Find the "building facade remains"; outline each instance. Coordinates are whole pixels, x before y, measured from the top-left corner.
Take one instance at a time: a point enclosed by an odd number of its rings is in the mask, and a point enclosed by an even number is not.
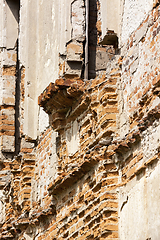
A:
[[[33,0],[0,0],[0,140],[1,144],[0,153],[0,239],[31,240],[105,240],[160,240],[160,210],[159,206],[160,196],[160,0],[154,0]]]

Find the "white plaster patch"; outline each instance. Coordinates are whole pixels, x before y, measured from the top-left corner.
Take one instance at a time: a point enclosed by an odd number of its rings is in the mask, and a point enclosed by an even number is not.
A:
[[[102,26],[102,37],[103,39],[106,34],[107,30],[112,30],[119,36],[120,17],[120,0],[111,0],[113,1],[107,0],[100,0],[101,10]]]
[[[127,0],[125,1],[123,17],[122,30],[122,37],[121,35],[122,44],[124,44],[132,32],[136,30],[140,24],[144,19],[146,15],[152,8],[153,4],[153,0]]]
[[[49,67],[49,66],[51,63],[51,59],[48,59],[45,64],[45,68]]]
[[[144,136],[142,141],[142,145],[143,151],[144,161],[145,161],[151,158],[157,154],[157,146],[159,145],[160,137],[160,125],[156,126],[152,125],[154,126],[149,127],[145,132],[144,130],[143,136]]]
[[[50,50],[50,41],[48,35],[49,34],[47,34],[45,46],[45,54],[47,54]]]
[[[43,111],[41,107],[40,109],[39,114],[39,131],[42,132],[46,129],[47,126],[48,128],[49,124],[49,118],[48,114]]]
[[[78,151],[79,147],[79,128],[77,120],[76,122],[75,120],[72,124],[71,128],[67,130],[66,135],[66,139],[68,151],[69,155],[73,155],[74,154]]]
[[[3,27],[4,22],[2,20],[3,18],[2,17],[4,13],[3,14],[3,10],[4,6],[3,8],[3,3],[4,2],[0,1],[0,14],[1,18],[0,25],[0,47],[3,47],[3,43],[4,29],[4,25]]]
[[[9,48],[14,48],[18,37],[18,10],[19,6],[17,1],[6,1],[6,20],[5,24],[6,30],[6,47]]]
[[[160,210],[159,206],[160,196],[160,165],[158,165],[152,173],[147,178],[143,177],[139,180],[133,180],[133,184],[131,188],[130,183],[128,183],[125,187],[120,190],[120,202],[119,223],[119,230],[121,240],[144,240],[148,239],[159,240],[160,232]]]
[[[82,0],[75,0],[77,1],[73,1],[71,9],[72,13],[71,11],[72,27],[72,37],[74,38],[78,36],[80,36],[84,34],[85,24],[85,11],[84,4]]]

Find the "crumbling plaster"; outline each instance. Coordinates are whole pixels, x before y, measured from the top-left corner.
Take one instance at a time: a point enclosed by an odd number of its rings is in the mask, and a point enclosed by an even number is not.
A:
[[[17,4],[18,6],[18,1],[13,1],[9,0],[7,1],[1,0],[0,3],[0,15],[2,16],[2,20],[0,24],[0,46],[1,48],[14,49],[14,47],[15,47],[18,35],[18,11]]]
[[[119,206],[123,208],[119,212],[120,225],[119,227],[120,235],[120,239],[123,240],[134,239],[132,240],[151,239],[158,240],[159,238],[160,218],[159,220],[160,213],[159,209],[158,204],[160,197],[160,177],[159,173],[160,169],[160,164],[154,166],[154,165],[149,168],[146,176],[143,176],[143,173],[133,180],[128,184],[120,190],[120,200],[122,201]]]
[[[0,112],[1,121],[0,186],[0,239],[33,240],[63,239],[68,240],[83,239],[157,240],[160,235],[159,208],[160,188],[159,184],[160,134],[160,56],[159,52],[160,38],[160,10],[159,1],[145,1],[146,6],[142,7],[142,2],[137,0],[116,1],[92,1],[90,16],[90,41],[93,54],[90,58],[91,68],[95,74],[95,78],[87,80],[81,79],[83,70],[85,35],[85,2],[81,0],[26,1],[22,0],[20,9],[19,38],[19,49],[18,56],[20,63],[18,71],[21,77],[19,89],[20,99],[19,109],[20,113],[18,128],[20,143],[19,151],[15,151],[16,139],[15,128],[17,96],[17,76],[16,72],[17,56],[13,50],[2,50],[1,55],[1,71],[0,90],[2,94]],[[100,37],[104,38],[106,34],[106,29],[115,32],[119,38],[119,46],[99,46]],[[6,36],[6,32],[2,42],[4,43]]]
[[[149,13],[156,2],[156,0],[147,0],[143,1],[135,0],[116,0],[110,1],[100,0],[101,10],[101,21],[102,39],[104,38],[108,30],[110,30],[114,31],[117,35],[119,39],[119,46],[123,46],[124,45],[126,40],[130,35],[132,33],[135,31],[144,19],[147,13],[148,14]]]
[[[59,54],[66,54],[66,43],[73,38],[80,37],[84,34],[84,2],[79,0],[77,1],[54,1],[50,2],[42,1],[29,1],[27,2],[22,0],[20,11],[20,32],[19,36],[20,42],[20,64],[25,67],[26,71],[25,80],[25,112],[24,133],[35,139],[37,136],[37,124],[41,122],[41,114],[39,118],[38,116],[37,97],[47,86],[51,81],[54,82],[58,78],[59,70]],[[34,123],[30,120],[34,118]],[[74,74],[74,70],[70,72]],[[78,12],[73,12],[78,10]],[[26,26],[24,30],[24,25]]]
[[[0,3],[0,15],[2,18],[0,22],[0,46],[1,48],[5,46],[4,43],[5,36],[6,34],[5,35],[4,20],[4,5],[5,7],[4,2],[5,1],[1,0]]]
[[[121,10],[120,12],[121,2],[123,1],[119,0],[111,0],[113,1],[107,0],[100,0],[101,11],[101,15],[102,31],[102,37],[103,39],[106,34],[108,30],[110,30],[114,31],[117,35],[119,38],[120,36],[120,24],[119,24],[121,20]]]
[[[121,33],[121,41],[122,45],[124,44],[130,35],[132,33],[137,29],[142,22],[146,16],[151,10],[155,1],[153,0],[126,0],[124,1],[123,2],[124,6],[123,7],[123,17]]]

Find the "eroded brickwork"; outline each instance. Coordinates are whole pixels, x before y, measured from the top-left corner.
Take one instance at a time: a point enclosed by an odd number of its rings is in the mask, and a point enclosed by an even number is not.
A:
[[[158,219],[160,214],[159,207],[160,188],[159,184],[160,130],[160,88],[160,55],[159,51],[160,39],[160,10],[159,1],[154,1],[150,10],[143,19],[144,11],[139,14],[141,20],[137,29],[138,19],[132,27],[134,29],[124,43],[120,38],[118,47],[118,37],[121,33],[116,33],[114,29],[106,29],[106,35],[102,34],[104,13],[101,7],[102,1],[89,1],[90,5],[89,13],[90,17],[89,28],[89,79],[83,79],[84,72],[85,48],[85,1],[72,1],[71,8],[72,30],[71,38],[65,45],[65,52],[60,54],[57,62],[59,78],[48,85],[38,98],[38,104],[45,111],[49,118],[49,125],[37,133],[37,138],[32,138],[26,134],[25,126],[26,107],[28,112],[27,98],[32,98],[32,91],[28,90],[33,83],[31,80],[27,80],[28,69],[23,64],[19,65],[16,53],[8,49],[8,65],[1,66],[1,81],[2,91],[0,111],[1,125],[0,131],[1,145],[0,172],[0,239],[35,240],[75,240],[93,239],[138,240],[159,240],[159,223]],[[124,29],[122,36],[128,36],[125,32],[125,26],[131,22],[123,22],[128,15],[128,7],[130,3],[126,1],[123,5],[122,19],[121,23]],[[30,119],[29,123],[33,122],[37,128],[34,119]],[[131,12],[135,12],[135,4]]]

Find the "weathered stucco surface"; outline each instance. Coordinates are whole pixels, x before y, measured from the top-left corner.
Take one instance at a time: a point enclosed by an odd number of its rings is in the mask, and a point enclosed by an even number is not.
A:
[[[120,218],[120,239],[152,239],[159,240],[159,229],[160,223],[159,218],[160,212],[158,207],[156,206],[159,201],[160,196],[159,175],[159,165],[154,164],[154,165],[149,167],[145,177],[143,173],[137,177],[137,179],[132,180],[129,184],[120,191],[120,198],[122,202],[120,202],[120,206],[124,205],[119,214]]]
[[[5,0],[0,0],[0,138],[1,145],[0,152],[0,239],[31,240],[85,240],[112,240],[160,240],[160,212],[159,208],[160,190],[160,52],[160,0],[148,0],[144,1],[132,0],[105,1],[101,0],[89,0],[89,9],[86,8],[86,0],[19,1]],[[89,76],[88,80],[84,78],[86,69]],[[85,22],[89,13],[89,23]],[[87,54],[89,60],[86,64]]]
[[[107,32],[107,30],[113,30],[119,37],[120,35],[120,27],[121,15],[120,8],[122,3],[121,2],[123,1],[118,0],[108,1],[110,0],[104,1],[106,0],[100,0],[101,9],[101,13],[102,31],[102,37],[103,39]]]
[[[66,55],[66,43],[72,39],[84,36],[85,20],[84,12],[85,10],[83,1],[70,1],[72,0],[64,1],[40,1],[22,1],[20,15],[20,31],[19,35],[20,47],[20,64],[25,67],[25,110],[24,133],[36,140],[37,134],[37,125],[39,120],[38,119],[38,110],[37,99],[39,95],[47,86],[50,82],[54,82],[58,78],[59,70],[59,55]],[[76,71],[71,69],[70,71],[74,71],[74,75]],[[35,122],[31,122],[33,118]]]
[[[139,0],[141,1],[135,0],[128,0],[124,1],[124,9],[123,16],[122,31],[121,29],[122,34],[121,39],[122,37],[122,43],[124,44],[130,35],[132,33],[137,29],[142,22],[150,12],[152,8],[153,4],[153,0],[143,0],[145,1]]]

